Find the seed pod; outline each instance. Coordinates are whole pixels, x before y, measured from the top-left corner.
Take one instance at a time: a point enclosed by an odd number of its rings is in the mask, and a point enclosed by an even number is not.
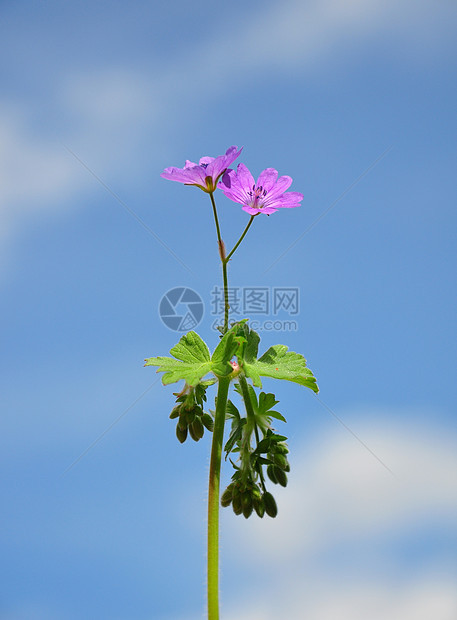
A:
[[[277,516],[278,512],[277,505],[275,500],[271,493],[267,492],[263,495],[263,500],[265,508],[265,511],[269,517],[275,518]]]
[[[254,500],[253,498],[253,505],[254,509],[259,517],[262,519],[265,513],[265,506],[263,501],[264,500],[255,498]]]
[[[241,495],[237,494],[239,495],[234,495],[232,499],[232,508],[233,510],[236,515],[240,515],[243,511],[242,504]]]
[[[180,443],[184,443],[186,441],[188,433],[187,427],[183,428],[182,429],[180,425],[178,422],[176,429],[176,435]]]
[[[232,502],[232,489],[231,485],[229,485],[224,492],[221,497],[221,505],[224,507],[228,507]]]
[[[192,437],[195,441],[199,441],[203,436],[204,432],[204,427],[201,421],[197,416],[192,423],[189,428],[189,431]]]
[[[243,516],[247,519],[252,514],[253,508],[253,504],[252,499],[249,493],[247,492],[241,496],[242,498],[242,506]]]
[[[289,453],[289,450],[286,444],[280,442],[276,444],[276,452],[284,455]]]
[[[188,425],[186,419],[186,415],[184,411],[182,409],[179,415],[179,417],[178,425],[181,429],[182,430],[186,430]]]
[[[255,500],[260,501],[261,497],[261,493],[258,487],[256,486],[254,486],[251,491],[251,496],[254,503]]]
[[[231,486],[232,490],[232,502],[234,498],[239,496],[240,494],[240,492],[238,484],[236,482],[232,482],[230,486]]]
[[[274,466],[274,465],[271,464],[267,466],[267,474],[271,481],[275,484],[279,483],[278,482],[278,480],[276,476],[276,469],[279,469]]]
[[[193,423],[196,418],[194,411],[187,411],[186,414],[185,418],[188,426],[189,426]]]
[[[287,467],[288,463],[286,457],[282,454],[275,453],[273,459],[276,465],[278,465],[281,469],[285,469]]]
[[[169,417],[170,419],[174,419],[178,417],[180,414],[180,407],[174,407],[174,408],[170,414]]]
[[[208,431],[212,432],[214,428],[214,423],[213,419],[210,414],[204,413],[201,418],[204,425],[207,429]]]
[[[278,483],[282,486],[285,487],[287,486],[287,476],[284,470],[278,467],[274,467],[274,473]]]

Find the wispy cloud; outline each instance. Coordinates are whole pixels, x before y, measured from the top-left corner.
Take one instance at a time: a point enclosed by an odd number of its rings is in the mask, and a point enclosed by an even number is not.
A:
[[[439,9],[423,1],[335,0],[313,1],[290,0],[281,4],[274,3],[262,9],[246,13],[243,20],[228,22],[229,26],[219,25],[215,32],[151,75],[114,65],[97,70],[87,67],[67,73],[64,81],[56,83],[43,112],[47,119],[58,119],[53,127],[44,128],[39,108],[32,98],[19,100],[13,98],[0,100],[0,218],[0,233],[5,239],[30,216],[60,212],[68,208],[67,200],[88,188],[93,181],[70,159],[60,144],[60,139],[85,160],[109,183],[121,173],[126,184],[140,173],[140,161],[148,140],[149,151],[164,153],[173,149],[165,135],[174,125],[187,122],[189,111],[198,111],[202,104],[209,105],[229,89],[233,93],[261,77],[289,74],[295,80],[306,72],[314,72],[332,57],[340,60],[367,45],[377,45],[388,54],[406,38],[416,44],[409,46],[423,53],[424,31],[429,49],[441,42],[440,33],[455,15],[455,9],[441,5]],[[180,101],[179,114],[169,115],[169,105]],[[208,80],[195,79],[196,70],[199,76],[208,76]]]
[[[316,579],[311,575],[303,576],[301,580],[289,574],[290,581],[287,590],[282,588],[284,575],[280,580],[259,592],[255,593],[251,600],[244,600],[243,605],[238,608],[234,606],[225,614],[226,620],[273,620],[279,617],[284,617],[290,620],[367,620],[428,620],[435,618],[442,620],[454,620],[457,614],[457,596],[453,582],[449,579],[442,581],[435,574],[428,579],[411,579],[404,582],[381,582],[373,583],[362,579],[356,584],[346,582],[340,577],[337,583],[332,580],[316,583]],[[266,593],[274,591],[274,595]]]
[[[374,533],[386,535],[425,520],[448,522],[457,512],[457,438],[445,437],[412,428],[409,424],[392,425],[390,429],[364,428],[360,422],[356,425],[368,444],[388,462],[399,480],[391,477],[378,463],[341,433],[315,439],[315,449],[304,445],[301,451],[304,456],[292,466],[290,485],[284,491],[278,490],[280,518],[259,523],[251,519],[246,523],[231,522],[237,537],[245,538],[245,544],[251,546],[267,560],[296,557],[306,552],[316,552],[340,543],[358,544],[361,540],[367,541]],[[270,544],[263,544],[266,536]]]
[[[303,457],[297,462],[292,461],[290,484],[282,493],[278,493],[279,515],[276,520],[240,519],[226,514],[224,519],[230,530],[226,540],[238,540],[236,548],[229,544],[223,551],[236,563],[242,555],[243,572],[248,576],[251,570],[256,575],[255,584],[261,578],[262,590],[247,590],[239,604],[227,602],[226,617],[230,620],[271,620],[279,616],[297,620],[305,617],[310,620],[428,620],[432,618],[451,620],[457,616],[457,593],[454,586],[457,570],[451,549],[439,545],[434,551],[433,532],[439,531],[441,536],[454,536],[457,510],[457,437],[442,436],[428,428],[419,429],[405,422],[391,425],[389,429],[373,426],[364,428],[363,433],[372,446],[383,453],[398,475],[399,480],[395,480],[342,434],[335,431],[314,439],[314,449],[307,443],[302,446]],[[412,563],[404,546],[414,545],[414,556],[427,559]]]

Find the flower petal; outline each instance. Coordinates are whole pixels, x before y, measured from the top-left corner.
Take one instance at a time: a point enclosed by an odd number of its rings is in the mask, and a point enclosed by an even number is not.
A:
[[[300,206],[300,201],[303,200],[303,195],[297,192],[288,192],[274,199],[268,198],[265,202],[265,209],[270,208],[278,209],[279,208],[291,208]]]
[[[226,167],[230,166],[233,162],[240,154],[243,149],[243,147],[238,148],[238,147],[234,145],[230,147],[227,150],[225,155],[226,161],[225,160]]]
[[[205,176],[205,169],[199,166],[195,166],[182,169],[172,167],[165,169],[163,173],[160,175],[162,178],[187,184],[196,184],[206,186]]]
[[[207,166],[212,162],[213,162],[215,158],[207,156],[205,156],[201,158],[200,157],[199,164],[201,166],[204,164],[208,165]]]
[[[161,177],[169,180],[176,181],[184,183],[189,182],[186,180],[190,177],[188,177],[187,169],[181,169],[174,167],[168,167],[161,173]]]
[[[252,199],[247,193],[250,189],[242,186],[237,175],[234,170],[228,170],[223,176],[219,187],[228,198],[243,205],[248,205]]]
[[[225,155],[220,156],[215,159],[208,165],[207,170],[207,175],[212,177],[214,183],[216,183],[219,177],[231,164],[239,155],[241,152],[242,148],[238,149],[239,148],[235,146],[231,146],[227,151]]]
[[[277,197],[285,192],[290,186],[292,182],[292,178],[288,176],[281,176],[277,181],[275,185],[269,193],[268,198],[273,198]]]
[[[298,192],[287,192],[281,196],[281,201],[284,207],[285,206],[300,206],[299,203],[303,200],[304,196],[304,195]]]
[[[201,158],[197,164],[187,159],[183,168],[171,167],[166,168],[160,176],[163,178],[187,184],[198,185],[205,191],[212,191],[216,185],[218,179],[221,175],[241,152],[242,148],[238,149],[236,146],[232,146],[228,148],[225,154],[215,158],[207,156]],[[211,178],[212,184],[206,182],[207,176]]]
[[[277,209],[272,207],[262,208],[257,208],[249,206],[243,206],[242,209],[252,215],[257,215],[255,214],[262,213],[268,215],[274,213]]]
[[[273,188],[276,182],[278,175],[278,171],[273,168],[267,168],[261,173],[257,181],[257,188],[261,186],[268,192]]]
[[[240,163],[237,168],[236,176],[239,183],[242,188],[247,192],[252,190],[255,184],[252,175],[248,169],[244,164]]]

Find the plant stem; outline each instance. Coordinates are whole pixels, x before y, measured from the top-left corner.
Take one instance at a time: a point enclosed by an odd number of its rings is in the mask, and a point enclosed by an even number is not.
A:
[[[240,385],[242,393],[242,397],[244,402],[247,415],[248,424],[254,429],[257,444],[260,444],[260,439],[257,424],[255,419],[255,415],[249,393],[248,386],[245,376],[241,372],[237,379]],[[264,491],[266,491],[263,475],[261,467],[259,473],[261,485]]]
[[[233,248],[226,258],[226,261],[229,261],[231,257],[234,253],[244,238],[248,231],[253,221],[257,214],[255,215],[251,215],[251,217],[246,227],[238,241]]]
[[[218,377],[218,388],[210,462],[208,500],[208,555],[207,578],[208,612],[208,620],[219,620],[219,506],[221,462],[224,430],[226,415],[226,406],[230,381],[230,377]],[[238,247],[249,229],[255,216],[252,216],[240,238],[228,256],[225,255],[225,247],[222,240],[216,205],[213,194],[210,192],[210,197],[215,221],[220,257],[222,265],[222,269],[224,292],[224,334],[228,331],[229,309],[227,264],[230,258]],[[254,427],[257,434],[257,429],[254,418]]]
[[[219,615],[219,517],[219,506],[220,478],[222,447],[226,413],[226,406],[230,381],[229,377],[220,377],[218,387],[210,464],[208,499],[208,571],[207,575],[208,609],[208,620],[219,620]]]
[[[216,206],[214,198],[213,193],[210,193],[210,197],[212,205],[213,211],[216,227],[217,234],[219,245],[221,245],[222,241],[220,229],[217,212]]]
[[[221,237],[220,227],[218,219],[217,210],[213,194],[211,192],[210,195],[213,211],[216,227],[219,249],[219,254],[221,259],[223,276],[224,296],[224,334],[228,331],[229,312],[228,285],[227,264],[228,260],[225,256],[225,248],[224,243]]]

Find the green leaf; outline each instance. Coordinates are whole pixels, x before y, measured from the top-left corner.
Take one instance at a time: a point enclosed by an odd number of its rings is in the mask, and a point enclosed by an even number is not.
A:
[[[258,412],[261,414],[266,414],[267,410],[269,412],[270,409],[279,402],[276,399],[275,395],[271,393],[267,393],[261,392],[259,395],[259,399]]]
[[[230,363],[237,349],[237,344],[234,340],[234,335],[232,331],[228,331],[223,337],[216,348],[211,359],[213,372],[218,376],[225,376],[231,373],[233,369]]]
[[[158,366],[157,372],[163,372],[165,373],[162,379],[164,385],[176,382],[183,379],[191,386],[197,385],[200,381],[211,369],[212,365],[208,348],[206,344],[197,333],[191,331],[181,337],[178,344],[173,347],[170,352],[176,359],[165,357],[152,357],[145,360],[145,366]]]
[[[244,355],[244,359],[249,362],[257,360],[258,348],[260,341],[260,337],[258,333],[248,327],[248,325],[245,325],[246,332],[245,337],[247,342],[245,348]]]
[[[268,416],[272,417],[276,419],[287,423],[287,421],[283,415],[276,411],[272,410],[268,410]]]
[[[239,411],[237,407],[235,406],[231,400],[228,400],[226,406],[226,416],[227,418],[231,418],[239,420],[241,416]]]
[[[319,392],[315,377],[312,372],[306,365],[306,360],[302,355],[292,351],[288,351],[288,347],[284,345],[274,345],[257,360],[244,360],[243,364],[246,375],[250,377],[255,387],[262,387],[260,376],[291,381],[312,389],[315,393]]]
[[[234,324],[221,339],[211,358],[212,366],[212,371],[218,376],[225,376],[230,374],[233,370],[230,362],[235,355],[239,353],[241,347],[244,340],[243,334],[245,319]]]
[[[224,447],[224,450],[226,454],[226,458],[233,448],[237,441],[241,438],[243,426],[247,423],[245,418],[240,418],[235,425],[231,433],[229,438]]]

